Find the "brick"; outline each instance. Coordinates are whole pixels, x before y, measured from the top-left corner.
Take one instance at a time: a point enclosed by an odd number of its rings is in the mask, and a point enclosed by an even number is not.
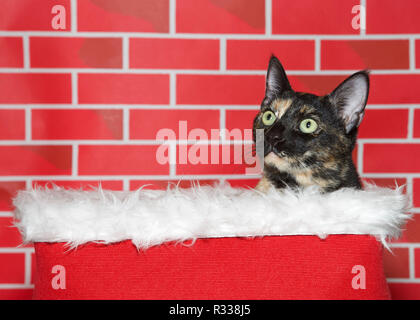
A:
[[[412,218],[407,221],[406,225],[403,225],[402,228],[403,232],[401,236],[397,239],[392,240],[392,243],[419,243],[420,241],[420,215],[415,213],[412,213]]]
[[[364,118],[359,128],[358,138],[407,138],[408,122],[408,109],[382,109],[384,110],[376,109],[366,110]]]
[[[16,283],[14,284],[24,283],[25,277],[25,257],[23,253],[0,253],[0,283],[9,283],[7,284]]]
[[[12,209],[12,198],[16,196],[17,192],[18,191],[26,188],[26,182],[24,181],[1,181],[0,184],[0,211],[11,211]]]
[[[0,109],[0,139],[5,140],[14,140],[25,139],[25,110],[21,109]]]
[[[70,31],[71,21],[71,17],[70,0],[45,0],[41,1],[37,0],[22,0],[16,1],[4,0],[0,0],[0,6],[2,9],[0,12],[0,30],[8,30],[27,31],[31,30],[36,31]],[[52,8],[56,5],[61,5],[65,7],[66,21],[66,26],[65,30],[54,30],[51,25],[53,17],[57,14],[52,14]]]
[[[232,187],[249,188],[255,188],[257,184],[259,181],[259,179],[228,179],[226,180]]]
[[[71,146],[41,146],[0,146],[0,175],[62,175],[71,174],[72,154]]]
[[[415,109],[414,114],[414,121],[413,130],[413,134],[415,138],[419,138],[420,136],[420,109]]]
[[[117,2],[112,0],[78,0],[78,31],[108,31],[131,32],[169,32],[169,0],[137,1],[139,0],[118,0]]]
[[[135,38],[130,40],[130,68],[187,69],[219,69],[219,59],[220,53],[218,40],[202,39],[169,39]]]
[[[352,7],[359,3],[352,0],[344,0],[340,1],[330,0],[326,0],[322,1],[322,5],[315,1],[309,0],[292,1],[276,0],[272,0],[272,10],[273,14],[272,21],[272,28],[273,34],[359,34],[361,30],[356,30],[352,28],[352,21],[355,14],[352,13]]]
[[[265,0],[232,0],[228,1],[222,0],[178,0],[176,4],[176,31],[182,33],[243,33],[260,34],[265,32]]]
[[[420,178],[417,178],[413,179],[413,203],[414,207],[420,207]]]
[[[419,248],[415,248],[417,249],[414,249],[414,255],[415,263],[414,261],[415,269],[415,276],[416,278],[420,278],[420,250]]]
[[[390,75],[378,74],[370,75],[370,90],[368,103],[373,104],[393,104],[416,103],[420,102],[420,92],[417,87],[417,85],[420,81],[420,75],[414,74],[394,74]],[[347,77],[343,75],[338,76],[334,75],[300,75],[298,76],[290,76],[289,78],[293,89],[297,91],[310,92],[317,94],[328,94],[344,80]]]
[[[264,97],[265,87],[265,77],[256,75],[177,75],[177,104],[197,104],[201,105],[210,104],[218,105],[229,104],[238,104],[251,105],[260,104]]]
[[[18,68],[23,67],[23,43],[22,38],[16,37],[0,37],[0,48],[3,48],[0,52],[0,67],[5,68]]]
[[[220,114],[219,110],[188,110],[184,109],[174,110],[168,110],[164,109],[158,110],[144,109],[130,110],[130,139],[151,139],[153,140],[157,138],[157,132],[162,129],[169,129],[173,131],[176,136],[176,139],[187,139],[187,134],[191,132],[194,129],[200,129],[205,131],[209,140],[211,138],[211,129],[218,130],[220,127],[219,122]],[[184,134],[179,130],[180,126],[179,121],[186,121],[187,129],[185,133],[185,137],[180,136]]]
[[[9,103],[18,103],[22,104],[27,103],[71,103],[71,79],[70,74],[38,74],[34,73],[26,74],[22,73],[16,74],[8,74],[2,73],[0,76],[0,103],[6,104]]]
[[[241,69],[248,70],[266,70],[271,55],[274,54],[279,58],[286,70],[313,70],[315,65],[315,45],[313,40],[227,40],[227,69],[232,69],[237,70]]]
[[[319,95],[324,95],[329,93],[333,91],[347,76],[343,75],[298,75],[296,76],[289,76],[289,80],[292,87],[295,91],[305,92],[312,93]]]
[[[3,247],[16,247],[21,244],[22,244],[22,239],[20,234],[17,228],[13,226],[14,220],[14,218],[10,217],[0,217],[0,246]]]
[[[136,190],[140,188],[144,189],[153,190],[164,190],[170,187],[171,189],[175,187],[182,188],[190,188],[196,186],[212,186],[218,183],[220,180],[131,180],[130,183],[130,190]]]
[[[33,284],[35,283],[36,269],[36,255],[34,251],[31,255],[31,273],[30,278],[31,276],[30,283]]]
[[[392,75],[371,75],[371,85],[370,96],[368,102],[371,103],[381,104],[416,103],[420,102],[420,92],[418,89],[418,84],[420,81],[420,75],[416,74],[394,74]]]
[[[62,38],[58,37],[30,37],[30,64],[32,68],[122,68],[122,38],[94,38],[66,37]]]
[[[153,174],[163,175],[169,173],[169,164],[162,165],[157,162],[156,155],[158,146],[120,145],[83,145],[79,147],[79,175],[155,175]]]
[[[385,249],[383,258],[384,260],[384,264],[385,274],[387,278],[409,278],[409,255],[408,248],[392,248],[392,253],[386,250]]]
[[[356,145],[352,153],[352,160],[357,170],[358,168],[358,154],[359,146],[356,142]],[[358,171],[359,175],[361,173],[359,169]]]
[[[31,300],[32,298],[33,293],[33,289],[0,289],[0,300]]]
[[[253,125],[253,121],[255,117],[259,111],[257,110],[226,110],[226,129],[230,131],[232,134],[234,129],[240,129],[242,136],[245,140],[252,140],[252,137],[245,139],[245,130],[252,130]],[[225,137],[228,138],[230,137]]]
[[[99,180],[101,181],[83,180],[36,180],[32,182],[34,188],[39,187],[43,187],[52,188],[54,185],[68,189],[74,189],[93,190],[101,186],[103,189],[120,191],[123,190],[123,180]]]
[[[255,163],[246,164],[245,159],[247,152],[243,145],[237,145],[233,146],[229,145],[210,145],[192,146],[178,145],[177,150],[177,163],[176,170],[177,174],[193,175],[214,174],[244,174],[246,169],[255,167]],[[182,158],[186,160],[185,165],[182,161]],[[202,159],[201,163],[195,163],[201,159]],[[247,158],[250,163],[252,158]],[[211,160],[213,156],[215,159]]]
[[[420,171],[420,163],[418,159],[420,156],[420,144],[382,144],[364,144],[364,173],[416,173]]]
[[[145,74],[79,74],[79,81],[78,85],[79,95],[79,103],[86,104],[90,103],[107,104],[169,104],[169,75],[153,74],[154,75]]]
[[[409,69],[409,40],[323,40],[321,43],[321,69],[330,70],[372,69]]]
[[[390,0],[370,0],[366,2],[366,33],[371,34],[385,34],[392,33],[390,34],[403,33],[420,33],[420,22],[418,18],[418,13],[420,10],[420,2],[416,0],[408,0],[397,2]]]
[[[391,292],[391,296],[393,300],[420,300],[420,284],[414,283],[388,283]]]
[[[416,40],[415,43],[415,60],[416,68],[420,68],[420,40]]]
[[[32,109],[32,139],[38,140],[39,139],[105,139],[122,139],[122,127],[123,117],[121,109],[40,109]]]

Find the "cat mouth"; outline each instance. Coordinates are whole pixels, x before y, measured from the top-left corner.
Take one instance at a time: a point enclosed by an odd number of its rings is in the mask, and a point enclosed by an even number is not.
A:
[[[267,148],[264,156],[265,157],[269,155],[271,153],[275,155],[280,158],[284,158],[287,157],[287,153],[284,151],[280,151],[273,149],[275,148],[269,147],[271,148]]]
[[[271,153],[272,153],[281,158],[283,158],[287,156],[287,153],[284,151],[282,150],[278,150],[280,149],[275,147],[277,146],[273,146],[270,144],[268,145],[267,145],[265,149],[265,153],[264,156],[266,156]]]

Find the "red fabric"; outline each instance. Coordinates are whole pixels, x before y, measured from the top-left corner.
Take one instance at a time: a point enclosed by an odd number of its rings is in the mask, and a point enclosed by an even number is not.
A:
[[[373,237],[365,235],[332,235],[323,241],[315,236],[273,236],[261,238],[233,238],[199,239],[191,246],[171,243],[150,248],[145,251],[137,251],[130,241],[109,245],[88,244],[69,251],[62,243],[35,243],[37,271],[34,294],[34,299],[389,299],[390,297],[383,270],[382,257],[382,246]],[[53,290],[51,282],[54,276],[51,269],[56,265],[63,265],[66,270],[66,289]],[[356,275],[351,272],[354,265],[363,265],[366,271],[366,289],[352,289],[352,280]]]

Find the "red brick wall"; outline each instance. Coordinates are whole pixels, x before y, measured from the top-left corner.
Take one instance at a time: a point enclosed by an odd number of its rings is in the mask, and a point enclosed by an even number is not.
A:
[[[394,255],[386,254],[386,271],[394,298],[420,298],[420,38],[419,1],[365,0],[157,0],[151,1],[129,0],[0,0],[0,211],[0,299],[29,298],[33,287],[33,250],[32,246],[16,247],[22,241],[12,224],[10,199],[16,191],[49,181],[69,187],[96,185],[101,181],[104,188],[132,190],[145,183],[152,183],[152,188],[162,188],[167,182],[187,178],[201,179],[203,184],[225,179],[236,186],[254,185],[258,177],[244,175],[244,165],[161,165],[156,162],[156,131],[163,127],[177,129],[179,120],[187,121],[189,129],[249,128],[263,96],[265,71],[270,54],[275,53],[284,64],[296,89],[325,94],[347,75],[359,69],[371,68],[371,93],[355,157],[362,178],[384,185],[406,184],[406,190],[412,197],[414,218],[407,226],[402,239],[392,244]],[[66,9],[65,30],[53,30],[51,23],[54,16],[50,10],[59,3]],[[352,23],[356,15],[351,8],[360,4],[366,7],[366,28],[354,29]],[[168,151],[172,156],[177,149],[173,143]]]

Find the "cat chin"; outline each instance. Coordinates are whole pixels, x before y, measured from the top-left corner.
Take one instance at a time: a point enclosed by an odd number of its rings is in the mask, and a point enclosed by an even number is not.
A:
[[[272,152],[271,152],[265,156],[264,159],[264,163],[267,164],[275,166],[278,169],[282,171],[284,171],[288,169],[290,165],[288,161],[286,160],[285,156],[281,156],[276,153]]]

